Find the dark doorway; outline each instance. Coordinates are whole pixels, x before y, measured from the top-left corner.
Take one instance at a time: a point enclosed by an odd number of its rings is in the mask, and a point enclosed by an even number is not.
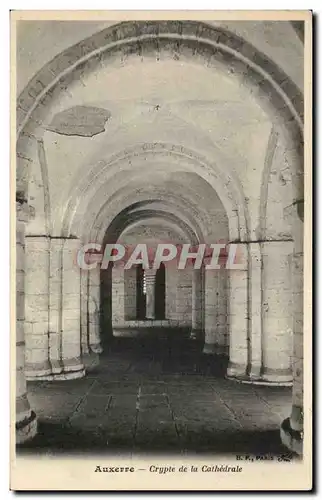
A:
[[[165,319],[165,267],[163,263],[161,263],[159,268],[156,273],[155,292],[155,315],[156,319]]]
[[[112,315],[112,266],[107,267],[109,268],[100,271],[100,336],[103,347],[109,345],[113,336]]]

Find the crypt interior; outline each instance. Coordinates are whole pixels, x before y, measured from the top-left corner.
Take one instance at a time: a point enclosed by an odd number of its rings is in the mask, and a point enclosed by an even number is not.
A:
[[[301,456],[303,436],[303,243],[304,194],[303,149],[304,23],[232,21],[184,21],[89,22],[23,21],[17,24],[16,266],[16,438],[21,452],[96,450],[127,453],[146,451],[276,453],[287,450]],[[194,268],[165,265],[158,270],[115,266],[81,269],[76,263],[76,253],[84,244],[122,244],[130,248],[144,242],[153,250],[159,242],[194,246],[222,242],[239,247],[244,265],[238,270]]]

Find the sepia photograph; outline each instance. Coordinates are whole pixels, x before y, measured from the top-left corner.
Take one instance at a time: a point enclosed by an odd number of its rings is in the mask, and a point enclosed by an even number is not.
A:
[[[311,268],[311,159],[312,11],[170,12],[11,11],[11,134],[12,198],[12,270],[13,303],[11,342],[12,421],[11,488],[16,490],[49,489],[128,490],[311,489],[312,435],[311,378],[312,374],[311,279],[303,273]],[[63,470],[44,478],[46,464],[49,470]]]

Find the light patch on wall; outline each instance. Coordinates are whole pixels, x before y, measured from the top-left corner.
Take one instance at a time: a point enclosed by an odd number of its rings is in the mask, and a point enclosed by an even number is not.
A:
[[[105,131],[105,125],[112,114],[107,110],[102,108],[87,106],[74,106],[55,115],[50,124],[45,126],[46,130],[54,132],[62,135],[86,137],[91,137]]]

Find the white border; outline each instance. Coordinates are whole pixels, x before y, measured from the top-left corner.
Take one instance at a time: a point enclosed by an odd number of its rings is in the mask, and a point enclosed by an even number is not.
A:
[[[200,0],[193,2],[178,0],[171,0],[155,1],[152,6],[150,1],[138,0],[134,3],[128,0],[122,0],[106,2],[106,0],[95,0],[91,2],[63,0],[48,1],[32,0],[27,1],[19,0],[10,2],[3,0],[0,7],[0,44],[2,72],[0,97],[1,96],[0,108],[2,111],[0,123],[1,151],[1,163],[2,172],[0,186],[1,241],[0,252],[2,267],[0,283],[1,311],[1,352],[0,375],[2,383],[1,435],[1,469],[0,480],[1,498],[12,495],[9,491],[9,424],[9,321],[10,308],[9,299],[9,247],[10,243],[9,232],[9,165],[10,161],[9,154],[9,90],[10,86],[9,77],[9,10],[40,10],[46,8],[45,10],[103,10],[107,8],[117,10],[165,10],[173,10],[178,9],[187,10],[202,9],[231,10],[235,9],[242,10],[274,10],[306,10],[311,9],[317,16],[321,11],[321,0],[311,0],[310,4],[299,0],[287,0],[249,1],[226,0],[220,3],[208,0]],[[321,43],[317,39],[316,54],[316,81],[318,84],[318,69],[321,64]],[[322,218],[317,206],[317,221],[322,224]],[[47,498],[44,493],[32,494],[38,498]],[[318,400],[320,395],[322,384],[317,384]],[[316,477],[320,476],[321,461],[317,461],[320,469],[316,471]],[[290,494],[274,495],[276,497],[294,497]],[[317,161],[319,157],[319,145],[317,140],[316,149]],[[321,82],[316,89],[316,94],[321,94]],[[319,195],[320,182],[318,182],[316,194],[318,201]],[[319,119],[319,110],[315,114],[315,120]],[[67,494],[60,494],[61,498],[67,498]],[[86,494],[86,498],[93,497],[93,494]],[[316,170],[320,170],[320,165],[316,163]],[[316,177],[317,182],[321,180],[321,175]],[[317,344],[317,333],[313,337]],[[319,372],[315,377],[319,380]],[[318,235],[320,229],[317,224]],[[224,498],[228,496],[218,494]],[[320,442],[315,445],[319,448]]]

